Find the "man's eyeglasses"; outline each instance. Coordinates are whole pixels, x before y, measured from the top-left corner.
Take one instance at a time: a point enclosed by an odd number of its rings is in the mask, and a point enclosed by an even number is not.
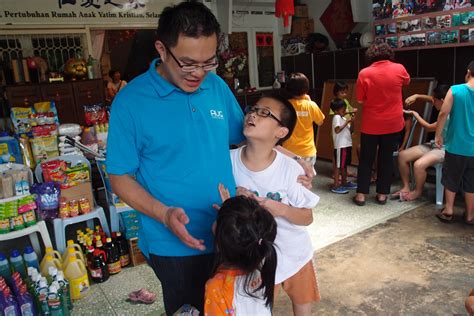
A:
[[[257,116],[264,117],[270,117],[277,121],[280,125],[285,126],[281,121],[281,120],[276,117],[269,109],[261,107],[259,107],[256,105],[254,106],[246,106],[244,111],[246,115],[255,112]]]
[[[180,67],[183,72],[190,73],[198,70],[201,68],[205,71],[210,71],[216,69],[219,64],[216,60],[215,62],[202,65],[192,64],[181,64],[181,63],[174,55],[170,50],[164,43],[163,45],[170,54],[173,59],[175,60],[176,64]]]

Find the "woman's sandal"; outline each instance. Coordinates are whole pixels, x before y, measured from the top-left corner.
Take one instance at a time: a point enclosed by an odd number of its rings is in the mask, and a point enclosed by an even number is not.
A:
[[[151,304],[155,302],[156,298],[156,294],[149,291],[143,288],[142,289],[130,293],[128,299],[130,302],[137,303]]]
[[[454,216],[453,214],[449,215],[444,214],[445,207],[440,212],[436,214],[436,216],[441,222],[446,223],[452,223]]]
[[[366,202],[364,201],[366,200],[357,200],[355,195],[352,199],[355,204],[359,206],[364,206]]]
[[[387,195],[383,194],[377,194],[375,199],[377,203],[381,205],[385,205],[386,204],[388,199]],[[382,196],[386,197],[383,199],[379,198]]]

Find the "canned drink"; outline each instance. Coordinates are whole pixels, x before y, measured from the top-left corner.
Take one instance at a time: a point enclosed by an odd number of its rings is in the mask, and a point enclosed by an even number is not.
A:
[[[79,204],[77,200],[72,200],[68,202],[69,207],[69,211],[70,217],[74,217],[79,215]]]
[[[59,209],[59,217],[62,218],[66,218],[70,216],[70,212],[68,203],[64,201],[62,202],[60,202]]]
[[[86,198],[82,198],[79,200],[79,204],[80,210],[82,214],[86,214],[91,212],[91,206],[89,200]]]

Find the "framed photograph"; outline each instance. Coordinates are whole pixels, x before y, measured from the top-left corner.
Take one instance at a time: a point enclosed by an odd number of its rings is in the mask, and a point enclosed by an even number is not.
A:
[[[408,21],[399,21],[401,22],[397,22],[397,32],[400,33],[405,33],[410,31],[410,22]]]
[[[451,24],[453,27],[461,25],[461,15],[458,13],[454,13],[452,16],[452,22]]]
[[[378,36],[385,35],[386,33],[385,25],[383,24],[379,25],[375,25],[375,35]]]
[[[386,31],[387,29],[387,34],[396,34],[397,32],[397,24],[398,23],[395,22],[387,24]]]
[[[419,19],[413,19],[415,20],[411,20],[410,23],[409,30],[412,31],[420,31],[421,29],[421,20]]]
[[[453,44],[458,43],[458,31],[456,30],[454,31],[445,31],[441,32],[441,44]]]
[[[460,15],[460,25],[474,25],[474,11],[470,12],[462,12]]]
[[[395,35],[395,37],[386,37],[385,39],[387,44],[392,48],[398,48],[398,39]]]
[[[410,46],[425,46],[426,41],[426,37],[424,33],[422,34],[416,34],[411,36],[410,42]]]
[[[422,23],[423,29],[428,30],[435,28],[437,23],[436,22],[436,17],[425,17],[423,18],[422,19]]]
[[[400,36],[398,42],[398,48],[410,47],[411,36],[409,35],[402,35],[404,36]]]
[[[436,17],[436,28],[440,29],[443,28],[447,28],[451,27],[451,15],[442,15]]]
[[[427,35],[427,45],[440,45],[441,43],[441,33],[439,32],[428,32]]]
[[[465,43],[470,42],[470,29],[461,29],[460,32],[460,43]]]

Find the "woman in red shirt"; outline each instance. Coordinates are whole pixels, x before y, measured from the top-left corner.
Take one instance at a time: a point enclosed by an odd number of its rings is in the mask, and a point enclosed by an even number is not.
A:
[[[352,201],[361,206],[365,204],[365,194],[369,193],[371,170],[378,148],[377,167],[376,201],[380,204],[385,204],[390,190],[393,167],[393,153],[397,148],[397,143],[400,133],[404,127],[402,92],[402,87],[409,84],[410,77],[403,65],[391,61],[395,58],[392,50],[387,43],[377,43],[370,46],[365,54],[370,65],[360,71],[357,81],[356,91],[358,102],[362,104],[361,142],[361,149],[358,170],[358,190]]]

